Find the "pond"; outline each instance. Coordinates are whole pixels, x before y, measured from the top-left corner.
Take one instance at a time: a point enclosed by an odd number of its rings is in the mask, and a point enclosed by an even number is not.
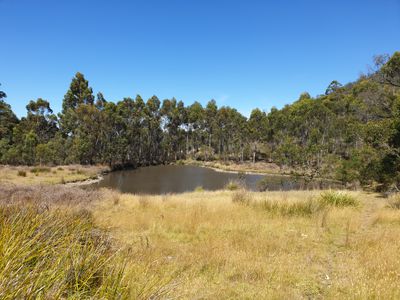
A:
[[[236,181],[241,180],[248,190],[258,190],[258,182],[264,178],[264,185],[267,190],[290,190],[303,188],[304,183],[292,177],[273,175],[246,174],[240,178],[239,174],[235,173],[221,172],[208,168],[193,166],[171,165],[164,165],[160,166],[153,166],[140,168],[132,170],[125,170],[112,172],[108,174],[99,182],[91,186],[97,188],[103,187],[112,188],[124,193],[145,194],[155,194],[178,193],[186,192],[195,190],[198,186],[206,190],[216,190],[223,189],[225,185],[231,181]]]

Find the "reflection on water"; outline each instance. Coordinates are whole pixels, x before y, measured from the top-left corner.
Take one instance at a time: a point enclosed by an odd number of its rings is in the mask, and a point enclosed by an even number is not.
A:
[[[207,190],[215,190],[222,189],[230,180],[241,180],[248,189],[253,190],[257,190],[257,182],[264,178],[264,175],[247,174],[241,177],[236,173],[219,172],[212,169],[194,166],[161,165],[163,166],[157,166],[145,167],[133,170],[127,170],[112,172],[104,176],[103,180],[91,186],[94,187],[106,187],[116,189],[122,192],[129,193],[157,194],[176,193],[191,191],[200,186]],[[289,190],[304,188],[304,182],[298,179],[290,177],[272,175],[268,175],[264,181],[264,185],[266,185],[267,190]]]

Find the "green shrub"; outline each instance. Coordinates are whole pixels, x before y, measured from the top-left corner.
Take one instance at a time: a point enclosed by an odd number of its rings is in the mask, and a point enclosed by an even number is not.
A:
[[[22,170],[18,170],[17,175],[22,177],[26,177],[27,175],[26,171]]]
[[[359,204],[358,200],[354,197],[347,193],[342,191],[326,191],[321,194],[319,200],[321,204],[338,207],[358,206]]]

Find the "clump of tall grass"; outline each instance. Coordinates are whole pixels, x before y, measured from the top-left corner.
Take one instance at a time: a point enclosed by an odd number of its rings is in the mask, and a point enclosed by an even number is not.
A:
[[[80,208],[59,208],[55,206],[48,206],[46,197],[38,198],[41,194],[37,191],[33,193],[26,188],[19,191],[2,189],[0,195],[0,256],[0,299],[31,299],[35,298],[58,299],[63,298],[86,299],[112,299],[126,297],[128,292],[127,287],[123,284],[124,262],[117,255],[117,250],[113,248],[111,240],[107,234],[95,226],[90,211]],[[75,195],[82,195],[79,190]]]
[[[394,209],[400,209],[400,194],[393,194],[395,195],[391,195],[388,200],[388,207]]]
[[[319,200],[321,204],[338,207],[347,207],[351,206],[355,207],[359,205],[359,201],[353,196],[345,192],[341,191],[335,191],[332,190],[321,193]]]
[[[30,170],[33,173],[47,173],[51,171],[51,168],[45,167],[35,167]]]
[[[240,189],[242,186],[242,184],[237,180],[231,180],[223,187],[227,190],[233,191],[236,190]]]
[[[204,188],[202,186],[198,186],[193,190],[196,192],[204,192]]]
[[[113,196],[112,195],[112,200],[114,205],[119,205],[120,201],[120,197],[117,195]]]
[[[263,177],[263,178],[258,181],[257,182],[256,184],[258,191],[263,192],[268,190],[270,183],[270,179],[266,176]]]
[[[17,175],[22,177],[26,177],[27,175],[26,171],[22,170],[18,170]]]
[[[138,200],[139,204],[142,208],[146,208],[150,205],[150,201],[148,196],[146,195],[140,195]]]
[[[81,169],[78,169],[77,171],[76,169],[76,174],[81,175],[86,173]]]
[[[248,193],[245,189],[241,189],[236,191],[232,194],[232,202],[235,203],[243,205],[250,205],[252,202],[252,198],[249,192]]]
[[[292,201],[281,199],[283,200],[271,200],[267,199],[254,204],[261,209],[273,214],[283,216],[300,216],[307,217],[311,216],[320,211],[324,208],[324,205],[319,202],[319,201],[311,197],[307,199],[299,201]]]

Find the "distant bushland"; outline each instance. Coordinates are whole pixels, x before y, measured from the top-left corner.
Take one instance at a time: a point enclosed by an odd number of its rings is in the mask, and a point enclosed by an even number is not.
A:
[[[334,178],[347,185],[368,187],[380,190],[398,190],[400,183],[400,52],[396,52],[391,56],[379,56],[375,58],[375,69],[354,82],[343,85],[333,79],[323,95],[313,97],[305,91],[297,100],[281,109],[272,108],[268,113],[255,108],[247,118],[230,106],[220,106],[212,99],[203,107],[198,101],[188,106],[174,98],[161,101],[154,95],[145,102],[139,94],[134,98],[126,97],[115,103],[106,100],[102,93],[95,95],[83,73],[76,73],[63,99],[62,111],[56,115],[47,100],[40,98],[27,104],[27,115],[19,120],[5,101],[7,95],[0,90],[0,163],[15,165],[54,165],[78,163],[83,164],[108,164],[110,168],[148,166],[190,159],[200,161],[245,162],[272,162],[282,170],[287,169],[312,181],[316,178]]]

